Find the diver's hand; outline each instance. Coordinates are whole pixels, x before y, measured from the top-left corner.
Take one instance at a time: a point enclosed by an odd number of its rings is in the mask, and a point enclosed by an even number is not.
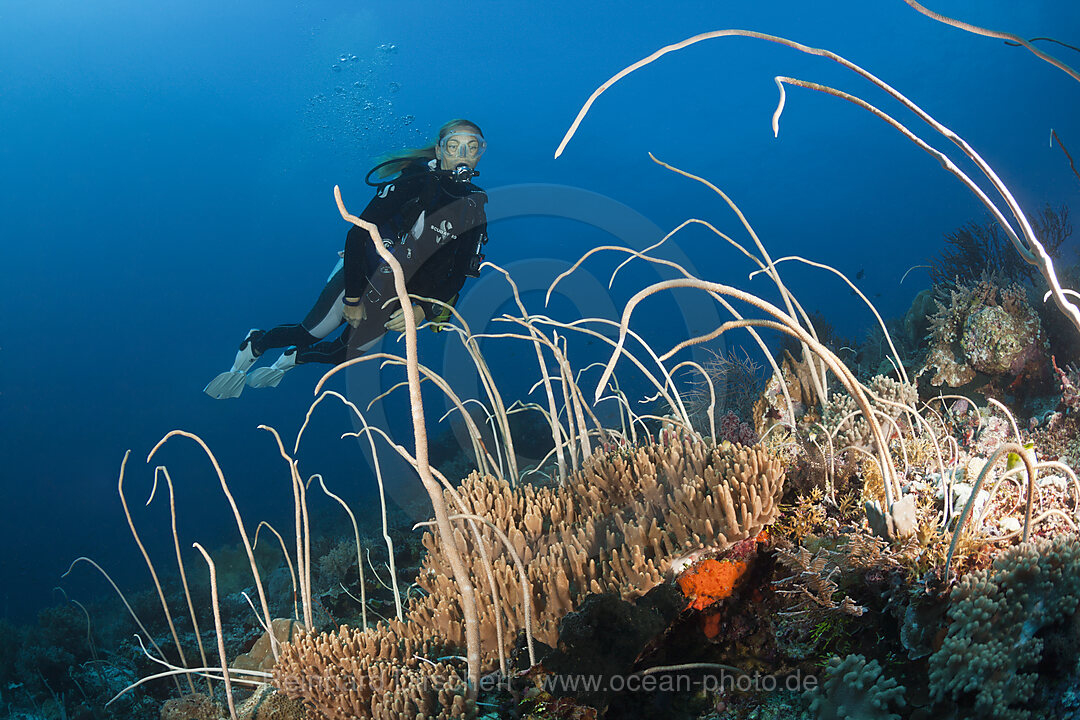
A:
[[[400,332],[405,330],[406,326],[405,317],[400,307],[390,317],[385,326],[388,330]],[[424,313],[423,308],[419,305],[414,304],[411,306],[416,324],[419,324],[424,317]]]
[[[362,301],[359,305],[353,305],[345,304],[343,308],[343,315],[345,319],[351,327],[356,328],[362,321],[366,319],[366,306]]]

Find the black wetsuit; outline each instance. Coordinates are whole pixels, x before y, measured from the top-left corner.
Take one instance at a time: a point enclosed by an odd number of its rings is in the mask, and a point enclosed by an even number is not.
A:
[[[487,241],[485,206],[488,196],[475,184],[454,180],[450,174],[421,165],[378,187],[376,194],[359,217],[377,226],[385,245],[403,267],[408,293],[454,304],[467,276],[476,276],[481,247]],[[338,364],[369,347],[386,332],[385,323],[399,306],[389,266],[378,256],[369,234],[354,225],[347,235],[343,263],[330,277],[316,304],[301,324],[279,326],[252,338],[253,350],[260,355],[270,348],[298,346],[297,363],[314,362]],[[367,316],[355,329],[348,325],[337,339],[319,342],[343,323],[342,297],[361,297]],[[435,303],[415,301],[422,306],[427,320],[436,319],[444,309]]]

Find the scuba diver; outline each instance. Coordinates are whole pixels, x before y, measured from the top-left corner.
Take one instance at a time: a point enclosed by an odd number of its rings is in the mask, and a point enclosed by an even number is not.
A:
[[[487,144],[479,125],[457,118],[441,126],[437,139],[426,147],[395,154],[369,171],[365,181],[378,191],[359,217],[377,226],[384,245],[403,266],[408,293],[444,303],[415,300],[407,311],[399,307],[391,269],[379,256],[368,233],[355,225],[349,230],[343,252],[316,303],[301,323],[281,325],[266,331],[252,329],[242,341],[231,368],[213,379],[203,391],[217,399],[239,397],[245,385],[255,388],[275,387],[294,366],[310,362],[337,364],[372,347],[387,331],[405,330],[404,312],[412,312],[417,323],[426,317],[436,330],[447,320],[467,277],[478,277],[486,239],[485,192],[471,181]],[[286,348],[272,365],[250,369],[267,350]],[[335,339],[325,339],[344,324],[343,332]],[[381,181],[371,182],[373,173]]]

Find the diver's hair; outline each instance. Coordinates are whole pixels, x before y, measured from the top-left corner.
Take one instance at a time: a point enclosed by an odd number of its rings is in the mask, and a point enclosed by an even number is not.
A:
[[[436,139],[425,146],[387,154],[379,158],[379,162],[384,164],[372,173],[377,178],[385,178],[394,175],[415,164],[424,164],[436,158],[436,148],[440,140],[453,130],[460,129],[467,129],[475,132],[483,138],[483,132],[477,124],[466,119],[456,118],[445,123],[440,127]]]

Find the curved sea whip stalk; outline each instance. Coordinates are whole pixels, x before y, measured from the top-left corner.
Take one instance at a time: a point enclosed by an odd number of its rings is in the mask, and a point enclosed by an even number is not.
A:
[[[273,436],[282,457],[289,464],[291,485],[293,489],[297,562],[297,570],[300,582],[301,603],[303,610],[305,627],[314,628],[311,583],[310,527],[306,494],[306,487],[299,474],[297,464],[286,451],[280,435],[273,427],[259,424],[258,428],[268,431]],[[271,631],[269,635],[273,648],[276,644],[276,636]],[[266,624],[268,628],[273,628],[269,618]],[[275,659],[277,654],[275,649]]]
[[[687,345],[712,339],[729,330],[750,325],[772,328],[791,335],[805,343],[837,376],[855,401],[863,411],[878,449],[886,493],[887,509],[891,512],[895,500],[899,498],[900,490],[884,436],[865,394],[848,368],[826,348],[816,341],[795,320],[775,306],[753,295],[729,286],[696,279],[676,279],[656,283],[640,291],[629,300],[623,313],[617,346],[598,385],[598,393],[604,387],[618,357],[619,350],[625,342],[629,321],[635,307],[646,297],[662,290],[684,287],[710,291],[724,295],[729,295],[760,309],[773,316],[777,321],[759,320],[741,320],[724,322],[722,326],[708,335],[681,342],[660,358],[666,359]]]
[[[146,563],[157,592],[162,609],[183,666],[187,666],[187,661],[181,646],[172,618],[172,614],[167,603],[159,578],[148,553],[136,529],[127,504],[123,488],[127,460],[130,456],[130,450],[124,454],[119,474],[118,485],[118,492],[123,510],[133,537]],[[194,692],[194,685],[189,675],[187,681],[192,692]]]
[[[151,644],[163,659],[166,657],[164,653],[154,640],[152,635],[146,628],[131,606],[126,597],[108,573],[95,561],[85,556],[80,556],[73,561],[66,572],[61,575],[61,579],[67,577],[72,571],[77,563],[81,561],[89,564],[96,569],[102,574],[119,596],[125,607],[138,626],[147,637]],[[176,681],[177,689],[182,692],[178,681]]]
[[[1022,46],[1044,61],[1064,71],[1076,80],[1080,82],[1080,74],[1069,66],[1050,55],[1042,52],[1022,38],[1014,34],[990,30],[931,11],[914,0],[904,0],[909,6],[926,16],[937,21],[966,31],[975,34],[1014,42]]]
[[[567,478],[567,470],[565,454],[562,449],[562,427],[558,420],[558,411],[548,371],[540,343],[537,337],[539,331],[532,326],[529,315],[520,297],[519,289],[508,272],[500,266],[489,261],[481,264],[481,269],[488,266],[492,267],[503,275],[510,287],[515,301],[522,315],[522,319],[529,328],[541,373],[541,381],[544,385],[548,404],[548,417],[554,444],[557,451],[557,459],[560,485],[564,485]]]
[[[294,567],[283,538],[277,530],[266,521],[261,521],[257,527],[253,541],[253,549],[257,548],[259,533],[262,527],[267,527],[277,538],[282,549],[284,558],[285,558],[292,582],[293,592],[294,618],[299,620],[300,614],[297,603],[297,576]],[[204,665],[206,664],[204,656]]]
[[[444,551],[450,564],[461,595],[462,611],[465,623],[469,686],[468,697],[475,698],[480,676],[479,623],[473,586],[457,548],[441,489],[432,476],[429,463],[423,401],[421,395],[415,318],[411,312],[402,312],[405,322],[406,352],[417,467],[421,480],[431,499],[439,533],[443,542]],[[404,274],[400,264],[384,246],[376,226],[348,213],[342,200],[339,187],[335,186],[334,194],[340,213],[345,220],[368,232],[376,252],[393,271],[394,283],[401,309],[411,305],[406,288]]]
[[[317,478],[324,493],[339,503],[346,512],[350,519],[354,533],[357,556],[359,579],[361,594],[360,602],[362,613],[362,624],[364,632],[368,629],[367,622],[367,612],[365,580],[362,555],[357,523],[354,513],[345,501],[339,496],[331,492],[327,487],[321,474],[313,474],[305,486],[310,487],[311,481]]]
[[[625,263],[634,257],[656,264],[673,268],[687,278],[695,278],[692,274],[680,265],[672,261],[649,256],[644,253],[660,245],[684,227],[692,223],[701,224],[728,242],[763,269],[766,267],[762,261],[747,250],[740,244],[707,222],[696,218],[692,218],[684,221],[662,239],[646,250],[639,251],[619,246],[599,246],[589,250],[573,265],[557,277],[548,288],[548,299],[556,286],[561,280],[575,271],[593,254],[603,250],[608,250],[628,253],[631,257],[619,265],[611,279]],[[669,165],[653,157],[654,162],[679,174],[702,183],[723,197],[741,218],[743,216],[736,205],[713,184],[702,178]],[[781,377],[782,373],[766,344],[753,327],[746,328],[762,352],[764,357],[771,367],[775,377]],[[816,335],[812,323],[795,298],[791,296],[789,300],[804,320],[811,335],[816,339]],[[779,383],[791,419],[795,418],[794,405],[786,383]],[[712,297],[737,319],[742,317],[734,307],[722,296],[711,293]],[[635,335],[631,335],[639,342],[646,344]],[[628,357],[636,363],[636,359],[628,353]],[[575,325],[582,321],[576,321],[571,325]]]
[[[217,459],[203,440],[198,436],[190,432],[179,430],[173,430],[164,436],[154,447],[147,456],[146,462],[149,463],[160,448],[171,438],[175,436],[182,436],[190,439],[200,446],[210,461],[218,478],[219,482],[232,510],[242,540],[245,548],[255,582],[267,626],[271,626],[272,620],[264,588],[255,560],[252,548],[238,508],[226,481]],[[277,648],[272,645],[273,655],[277,658]]]
[[[230,713],[231,720],[237,720],[237,714],[232,692],[232,682],[228,665],[224,643],[224,635],[221,621],[218,597],[218,589],[216,575],[216,567],[208,552],[198,543],[192,544],[203,556],[209,568],[212,607],[214,615],[217,641],[226,696]],[[269,634],[272,639],[274,634],[270,629]],[[277,654],[275,649],[275,659]]]
[[[1020,234],[1016,231],[989,197],[947,158],[923,143],[899,123],[867,103],[847,94],[822,86],[785,77],[777,77],[776,82],[780,91],[780,100],[772,118],[773,133],[778,134],[778,122],[786,100],[784,82],[827,92],[855,103],[884,119],[937,158],[945,167],[969,187],[997,219],[1024,260],[1037,267],[1047,283],[1059,308],[1080,331],[1080,308],[1067,300],[1065,291],[1058,280],[1052,259],[1036,236],[1028,220],[1010,191],[980,155],[958,135],[937,121],[908,98],[866,70],[831,51],[811,47],[777,36],[737,29],[726,29],[700,34],[663,48],[617,73],[593,92],[581,109],[557,148],[555,158],[559,157],[596,99],[620,79],[666,54],[705,40],[723,37],[739,36],[759,39],[787,46],[801,52],[833,60],[863,77],[884,91],[957,146],[975,163],[1001,196],[1020,227]],[[975,32],[974,26],[964,28]],[[1039,54],[1049,62],[1054,61]]]
[[[460,328],[454,327],[464,347],[477,368],[478,376],[491,403],[494,413],[494,417],[500,426],[506,451],[511,486],[517,485],[519,477],[516,454],[505,405],[489,367],[481,352],[475,336],[463,316],[450,304],[437,299],[418,296],[409,296],[435,304],[450,312],[461,324]]]
[[[174,489],[170,474],[165,466],[155,467],[154,480],[150,496],[146,502],[146,506],[150,505],[156,492],[159,471],[165,478],[169,495],[171,526],[174,542],[174,548],[179,572],[192,623],[192,628],[196,637],[203,666],[207,665],[205,651],[187,580],[186,571],[182,558],[178,535]],[[213,691],[212,685],[208,682],[208,688]]]
[[[485,467],[490,466],[492,472],[498,475],[499,479],[503,479],[494,459],[489,456],[482,442],[477,440],[483,436],[465,408],[463,403],[446,380],[423,364],[417,363],[418,372],[423,375],[423,379],[429,380],[442,391],[459,412],[469,432],[477,459],[478,469],[484,472]],[[348,366],[378,359],[408,367],[408,359],[400,356],[381,352],[365,354],[347,361]],[[347,365],[342,364],[327,372],[316,386],[315,393],[320,394],[327,379]]]
[[[967,521],[971,514],[976,499],[987,475],[1004,453],[1017,453],[1025,465],[1028,477],[1027,500],[1022,541],[1028,542],[1032,521],[1033,493],[1036,476],[1036,470],[1031,451],[1016,443],[1007,442],[1001,445],[996,449],[982,469],[973,486],[955,529],[947,556],[945,568],[945,577],[948,578],[952,558]]]

